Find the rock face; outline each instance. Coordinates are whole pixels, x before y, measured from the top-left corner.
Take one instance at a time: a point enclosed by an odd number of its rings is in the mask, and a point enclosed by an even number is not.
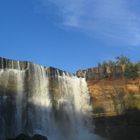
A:
[[[108,140],[139,140],[140,138],[140,78],[135,79],[131,80],[126,79],[123,75],[123,71],[122,71],[121,67],[115,67],[117,68],[112,71],[106,68],[106,69],[93,68],[86,70],[82,70],[77,72],[77,75],[83,77],[85,76],[88,84],[88,87],[93,107],[93,115],[95,128],[94,131],[97,134],[107,139]]]
[[[111,69],[110,67],[103,67],[105,68],[99,67],[95,67],[84,70],[78,70],[76,73],[77,76],[80,77],[86,77],[87,80],[97,80],[95,81],[100,80],[108,77],[112,77],[113,79],[117,79],[121,77],[122,77],[123,73],[122,73],[123,71],[121,66],[113,66],[115,67]]]
[[[49,140],[45,137],[40,135],[38,135],[37,134],[33,136],[32,139],[33,140]]]
[[[89,135],[91,127],[91,116],[92,106],[90,103],[90,97],[88,91],[87,84],[84,78],[79,78],[76,76],[55,68],[50,67],[48,68],[28,62],[22,62],[1,58],[0,61],[0,123],[2,124],[0,127],[2,139],[9,138],[15,138],[18,134],[23,133],[27,135],[31,136],[35,134],[40,134],[44,136],[47,136],[49,140],[54,140],[59,139],[64,140],[67,136],[67,140],[81,140],[90,139],[91,135]],[[92,134],[92,138],[95,138],[94,134]]]
[[[15,139],[16,140],[31,140],[31,137],[28,136],[24,134],[22,134],[18,135]]]
[[[135,108],[140,109],[140,103],[139,105],[140,95],[140,78],[135,79],[131,80],[127,80],[123,75],[123,71],[121,67],[122,66],[115,66],[112,70],[108,67],[104,68],[97,67],[99,68],[92,68],[85,70],[81,70],[77,71],[77,75],[80,77],[84,77],[85,75],[88,85],[88,87],[90,95],[94,110],[93,109],[93,113],[94,117],[111,116],[116,116],[124,114],[127,109],[131,108]]]
[[[23,61],[19,61],[21,62],[13,60],[0,57],[0,69],[17,69],[18,71],[18,69],[22,70],[26,70],[28,67],[28,65],[32,62]]]

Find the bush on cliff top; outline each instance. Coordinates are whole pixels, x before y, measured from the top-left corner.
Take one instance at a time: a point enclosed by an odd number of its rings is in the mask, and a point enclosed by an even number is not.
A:
[[[138,69],[136,65],[131,63],[127,65],[126,64],[125,73],[124,71],[124,76],[129,79],[134,79],[138,77],[139,76],[138,73]]]
[[[112,73],[116,71],[114,70],[116,66],[121,66],[122,70],[122,74],[121,72],[122,76],[123,76],[128,79],[133,79],[137,78],[140,74],[140,62],[136,63],[132,63],[130,59],[125,56],[121,55],[121,56],[116,57],[114,61],[112,60],[105,61],[102,63],[98,63],[98,67],[100,67],[104,69],[105,71],[105,73],[110,73],[108,72]],[[108,69],[109,71],[109,72],[107,71]]]

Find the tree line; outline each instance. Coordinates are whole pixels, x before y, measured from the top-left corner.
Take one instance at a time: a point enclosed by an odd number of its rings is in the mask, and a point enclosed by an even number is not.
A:
[[[105,68],[109,68],[110,71],[113,71],[114,67],[117,66],[121,66],[122,70],[122,73],[125,78],[130,79],[136,79],[140,74],[140,62],[134,63],[127,57],[123,55],[117,57],[116,56],[114,60],[110,60],[102,62],[103,63],[98,63],[98,67]]]

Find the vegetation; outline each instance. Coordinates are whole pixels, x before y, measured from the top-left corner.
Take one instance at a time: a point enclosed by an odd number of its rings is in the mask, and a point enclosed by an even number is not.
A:
[[[116,63],[119,65],[126,65],[130,63],[130,59],[125,56],[121,55],[121,56],[116,57]]]
[[[121,67],[121,76],[129,79],[133,79],[137,78],[140,74],[140,62],[136,63],[132,63],[130,59],[127,57],[122,55],[117,57],[113,60],[104,61],[103,63],[98,63],[98,67],[101,68],[103,68],[105,72],[108,76],[109,78],[112,73],[112,76],[116,74],[113,74],[117,71],[115,71],[117,66],[118,67]],[[107,77],[106,74],[105,77]]]
[[[124,71],[124,76],[129,79],[134,79],[138,77],[139,76],[138,73],[138,69],[136,65],[131,63],[127,65],[126,64],[125,73]]]
[[[139,103],[140,97],[138,96],[137,96],[134,94],[129,93],[129,94],[126,100],[127,106],[127,108],[135,108],[140,109],[140,101]]]

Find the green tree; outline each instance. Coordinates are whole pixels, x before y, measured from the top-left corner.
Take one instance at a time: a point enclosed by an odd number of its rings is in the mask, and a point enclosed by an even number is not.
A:
[[[108,66],[110,70],[110,74],[112,74],[109,76],[114,77],[115,70],[116,62],[111,60],[108,60]]]
[[[139,77],[140,75],[140,62],[137,62],[136,64],[136,68],[137,66]]]
[[[127,66],[130,62],[131,63],[130,59],[125,56],[121,55],[121,56],[116,57],[116,64],[121,66],[122,67],[122,71],[125,72],[126,64]]]
[[[114,61],[110,60],[107,61],[109,62],[107,62],[109,67],[110,67],[111,70],[113,70],[115,66],[116,65]]]
[[[127,65],[126,64],[125,73],[124,71],[124,76],[129,79],[134,79],[138,77],[138,69],[136,65],[131,63]]]

